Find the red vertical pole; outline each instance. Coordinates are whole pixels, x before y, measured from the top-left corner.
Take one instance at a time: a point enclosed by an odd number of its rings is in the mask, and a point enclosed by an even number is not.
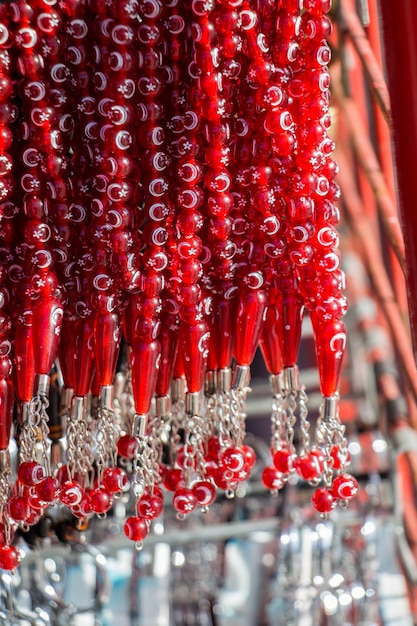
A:
[[[417,0],[402,0],[401,3],[381,0],[380,4],[385,48],[385,55],[391,103],[394,145],[398,184],[398,198],[406,250],[407,285],[414,350],[415,356],[417,351],[417,190],[416,177],[417,155]]]

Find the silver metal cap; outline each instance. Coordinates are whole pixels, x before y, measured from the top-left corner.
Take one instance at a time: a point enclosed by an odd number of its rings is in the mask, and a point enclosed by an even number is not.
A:
[[[185,410],[188,415],[196,415],[196,416],[200,415],[200,394],[197,392],[187,392],[185,399]]]
[[[215,394],[216,392],[217,375],[216,371],[212,370],[206,372],[204,384],[204,391],[205,395],[210,396]]]
[[[290,391],[297,391],[301,389],[299,374],[299,370],[297,365],[289,367],[285,367],[283,373],[283,390]]]
[[[238,364],[235,368],[233,373],[232,386],[233,389],[245,389],[249,386],[250,380],[250,367],[246,365],[243,366]]]
[[[34,384],[34,389],[36,390],[34,395],[44,396],[48,396],[49,392],[50,384],[50,379],[49,375],[45,374],[36,374]]]
[[[85,417],[87,405],[87,398],[85,397],[74,396],[72,402],[71,412],[70,417],[71,421],[74,422],[82,421]]]
[[[5,474],[6,474],[10,473],[11,469],[11,464],[10,453],[8,448],[4,449],[0,449],[0,473]]]
[[[141,438],[145,436],[146,434],[148,419],[148,414],[135,414],[132,425],[132,436]]]
[[[280,374],[272,374],[270,377],[271,388],[273,393],[273,395],[280,395],[282,392],[284,388],[284,377],[283,372],[278,373]]]
[[[172,380],[171,387],[171,397],[173,404],[179,401],[185,399],[186,387],[186,383],[185,378],[181,377],[182,378],[176,378]]]
[[[322,419],[326,421],[332,421],[338,419],[338,407],[339,395],[334,395],[332,396],[324,396],[322,402]]]
[[[232,373],[230,368],[224,368],[217,371],[217,384],[218,390],[222,393],[226,393],[230,391],[231,387]]]
[[[60,402],[59,415],[66,415],[69,413],[72,403],[72,399],[74,394],[74,390],[68,387],[64,387],[61,393]]]
[[[171,406],[171,398],[167,395],[163,396],[157,396],[155,400],[155,414],[160,417],[164,418],[168,416],[170,412]]]
[[[114,390],[113,385],[108,385],[100,387],[99,395],[99,404],[102,409],[112,410],[113,408]]]

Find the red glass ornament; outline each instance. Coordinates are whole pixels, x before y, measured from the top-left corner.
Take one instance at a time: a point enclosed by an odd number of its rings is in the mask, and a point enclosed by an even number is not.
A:
[[[201,480],[194,483],[192,487],[192,491],[196,499],[199,506],[206,507],[211,505],[215,501],[216,497],[216,489],[212,482],[208,480]]]
[[[235,342],[235,357],[238,365],[244,366],[248,366],[252,363],[260,338],[262,330],[265,309],[267,302],[266,293],[259,289],[254,291],[245,291],[240,297],[237,318]]]
[[[180,327],[179,340],[179,349],[182,353],[183,359],[184,372],[186,379],[188,392],[193,393],[200,392],[203,385],[208,355],[210,334],[208,326],[205,321],[201,321],[194,325],[182,323]]]
[[[12,382],[4,378],[0,378],[0,450],[6,450],[9,444],[13,410],[14,398],[14,390]]]
[[[35,461],[27,461],[20,464],[18,468],[18,476],[19,482],[26,486],[33,486],[39,483],[43,479],[45,475],[43,467]]]
[[[137,512],[142,518],[150,520],[159,517],[162,512],[164,502],[160,495],[146,493],[142,495],[137,504]]]
[[[104,488],[111,493],[116,493],[124,490],[128,483],[128,478],[126,473],[124,469],[116,466],[112,467],[106,467],[103,473],[102,479],[102,483]]]
[[[285,367],[292,367],[296,364],[300,347],[303,313],[304,307],[299,297],[294,293],[277,298],[276,305],[278,309],[281,322],[281,351]]]
[[[94,331],[94,350],[97,380],[99,386],[110,386],[113,382],[121,337],[121,325],[118,313],[105,313],[97,312],[94,317],[93,325]]]
[[[332,487],[332,495],[336,498],[344,500],[349,500],[355,497],[357,493],[359,488],[358,483],[355,477],[350,474],[345,473],[336,477],[333,482]]]
[[[305,454],[299,457],[295,457],[293,461],[293,466],[297,474],[305,480],[313,480],[317,478],[320,474],[320,469],[318,460],[316,456],[309,453],[310,454]]]
[[[162,324],[161,330],[158,337],[161,347],[161,355],[157,381],[155,389],[156,395],[160,397],[168,395],[173,375],[174,363],[178,345],[178,332],[175,332],[174,328]]]
[[[62,503],[70,507],[78,505],[81,501],[84,495],[84,491],[82,485],[78,482],[74,480],[68,480],[62,484],[60,493],[59,498]]]
[[[268,466],[263,470],[262,477],[262,482],[267,489],[274,491],[279,490],[284,487],[285,483],[285,479],[282,473],[277,470],[275,466]]]
[[[316,511],[320,513],[325,514],[331,512],[335,508],[336,504],[336,500],[332,493],[329,489],[323,487],[315,490],[311,500],[312,504]]]
[[[245,465],[246,465],[250,468],[251,468],[255,465],[257,458],[256,460],[256,455],[255,451],[250,445],[244,444],[241,447],[241,448],[245,456]]]
[[[33,309],[32,333],[35,370],[36,373],[49,375],[57,350],[62,323],[63,315],[63,309],[60,301],[52,297],[50,298],[40,298],[39,302],[35,302]]]
[[[103,514],[109,511],[112,505],[112,497],[111,493],[101,486],[92,490],[90,494],[90,498],[91,508],[95,513],[99,514]]]
[[[61,489],[61,485],[58,479],[50,476],[47,476],[35,485],[36,492],[40,499],[48,503],[52,502],[58,498]]]
[[[18,548],[12,545],[0,545],[0,568],[9,571],[15,569],[19,564],[21,560],[21,556],[20,552]]]
[[[275,467],[280,473],[287,474],[293,469],[293,464],[295,457],[294,452],[286,448],[283,448],[276,451],[273,456],[273,462]]]
[[[28,503],[26,497],[17,495],[9,499],[8,505],[9,516],[17,522],[24,521],[29,516],[30,512],[30,508]]]
[[[174,508],[178,513],[183,514],[189,514],[196,508],[197,504],[197,499],[192,490],[185,487],[177,488],[174,494],[172,502]]]
[[[117,449],[120,456],[130,460],[133,459],[136,453],[137,443],[136,439],[126,434],[127,435],[122,435],[119,439],[117,443]]]
[[[213,348],[216,368],[223,369],[230,367],[233,355],[236,317],[237,312],[238,298],[233,298],[227,299],[223,296],[216,296],[213,301],[213,308],[211,330],[211,344]]]
[[[315,336],[317,357],[320,379],[320,385],[322,394],[327,397],[333,396],[337,392],[340,379],[342,363],[346,345],[346,328],[343,322],[335,320],[325,321],[318,320],[316,315],[311,315]]]
[[[148,524],[145,520],[137,516],[128,517],[124,525],[124,532],[127,538],[133,541],[141,541],[146,538],[149,532]]]
[[[167,468],[166,473],[163,484],[166,489],[173,492],[178,488],[184,485],[184,479],[182,471],[180,469],[172,468]]]
[[[269,373],[274,374],[279,374],[283,368],[283,361],[281,353],[280,336],[280,331],[279,331],[281,322],[278,311],[273,304],[268,306],[265,318],[263,329],[260,340],[260,345],[266,367]]]
[[[246,457],[244,451],[238,447],[232,446],[225,449],[220,455],[219,461],[221,465],[229,469],[234,473],[238,473],[245,467],[246,461]]]
[[[17,382],[16,389],[20,402],[29,403],[33,395],[33,391],[35,375],[35,367],[32,334],[32,316],[30,312],[24,318],[24,322],[16,324],[14,347],[15,357],[16,376]]]
[[[79,397],[83,397],[87,395],[91,389],[91,385],[94,372],[94,327],[92,318],[82,318],[76,322],[74,329],[74,338],[76,349],[75,349],[73,366],[74,368],[74,394]]]
[[[151,403],[155,390],[157,379],[161,349],[159,341],[155,340],[150,342],[146,342],[138,339],[133,339],[131,353],[132,385],[136,412],[141,415],[149,413]]]

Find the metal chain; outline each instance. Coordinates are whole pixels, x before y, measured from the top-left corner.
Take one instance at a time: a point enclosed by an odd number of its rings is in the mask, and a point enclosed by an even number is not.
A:
[[[278,450],[281,446],[287,442],[287,424],[286,413],[284,409],[284,404],[283,395],[280,393],[274,393],[272,399],[271,428],[271,449],[274,451]]]
[[[199,477],[203,478],[205,474],[205,463],[203,445],[203,421],[201,417],[196,415],[193,415],[188,418],[185,434],[184,452],[185,454],[185,466],[186,482],[188,486],[191,481],[194,471],[196,471]]]
[[[310,423],[308,420],[308,396],[305,390],[305,386],[302,386],[299,392],[298,397],[298,403],[300,423],[300,429],[302,436],[302,453],[308,453],[310,449],[310,436],[309,431],[310,427]]]
[[[297,396],[297,391],[293,389],[289,389],[284,391],[283,400],[284,398],[284,410],[286,414],[286,419],[287,441],[290,448],[294,445],[294,427],[296,424],[297,419],[296,416],[297,404],[296,400]]]

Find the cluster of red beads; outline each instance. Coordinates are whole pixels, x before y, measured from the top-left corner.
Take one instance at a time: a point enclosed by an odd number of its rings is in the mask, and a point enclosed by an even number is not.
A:
[[[336,165],[331,156],[334,145],[327,132],[329,127],[329,0],[290,0],[273,3],[248,0],[195,0],[185,5],[177,0],[68,0],[0,3],[0,339],[1,451],[7,448],[14,399],[12,381],[14,376],[20,415],[27,415],[39,375],[48,376],[57,354],[67,396],[68,457],[48,474],[48,464],[22,448],[15,486],[10,494],[6,516],[15,524],[33,525],[50,504],[63,504],[78,518],[105,514],[141,464],[140,451],[153,444],[148,481],[143,485],[132,479],[136,507],[124,528],[128,537],[141,542],[164,507],[162,487],[173,492],[173,506],[181,516],[212,503],[217,489],[233,490],[248,477],[255,459],[252,449],[215,426],[201,422],[202,391],[207,372],[227,376],[234,360],[238,372],[247,372],[260,343],[269,372],[275,377],[296,367],[304,307],[310,312],[315,332],[322,393],[327,400],[335,398],[345,344],[343,280],[338,249]],[[338,444],[305,446],[298,457],[291,439],[285,438],[273,447],[273,463],[263,472],[264,485],[276,492],[293,472],[310,482],[326,475],[326,486],[316,490],[312,504],[323,514],[354,495],[357,482],[346,473]],[[148,413],[158,418],[158,399],[167,399],[172,379],[184,377],[188,404],[181,426],[184,442],[171,445],[172,465],[163,463],[157,420],[143,429]],[[115,414],[110,402],[122,335],[129,348],[135,418],[122,414],[117,453],[127,461],[127,472],[116,464],[113,426],[106,413]],[[97,395],[103,413],[96,422],[86,414],[87,399]],[[0,541],[0,565],[13,562],[14,549]],[[76,440],[78,435],[97,439],[97,453],[89,442]],[[215,402],[232,396],[225,383]],[[83,454],[97,456],[83,463]]]

